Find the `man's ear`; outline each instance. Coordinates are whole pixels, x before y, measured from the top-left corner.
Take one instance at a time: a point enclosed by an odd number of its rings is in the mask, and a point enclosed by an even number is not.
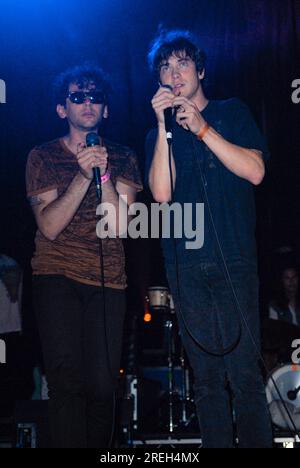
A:
[[[65,106],[64,106],[60,104],[59,103],[56,107],[57,114],[58,114],[61,119],[65,119],[66,117],[66,111]]]
[[[206,70],[205,69],[204,67],[202,71],[203,72],[198,72],[198,76],[199,80],[203,81],[202,80],[204,79]]]
[[[108,107],[106,104],[103,111],[103,118],[106,119],[109,117],[109,112]]]

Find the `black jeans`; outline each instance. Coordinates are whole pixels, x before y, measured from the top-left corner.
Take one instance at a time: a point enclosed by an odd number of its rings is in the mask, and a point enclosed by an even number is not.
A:
[[[239,448],[272,448],[272,431],[270,418],[267,406],[265,390],[258,362],[258,356],[255,350],[248,331],[236,307],[233,296],[222,269],[218,264],[211,262],[180,268],[179,280],[180,304],[178,299],[176,273],[174,265],[167,266],[169,282],[177,306],[178,316],[182,339],[194,372],[195,386],[195,397],[204,448],[233,448],[233,414],[231,403],[235,412]],[[258,299],[258,281],[255,264],[242,260],[227,263],[234,287],[240,305],[257,346],[260,346]],[[224,356],[215,356],[233,345],[234,349]],[[233,395],[232,403],[228,387],[228,381]]]
[[[112,436],[115,392],[121,354],[123,324],[125,311],[125,291],[109,289],[105,289],[106,305],[106,318],[104,319],[101,288],[78,283],[63,276],[48,275],[34,277],[34,301],[42,346],[49,389],[49,402],[50,424],[53,445],[57,448],[107,448]]]

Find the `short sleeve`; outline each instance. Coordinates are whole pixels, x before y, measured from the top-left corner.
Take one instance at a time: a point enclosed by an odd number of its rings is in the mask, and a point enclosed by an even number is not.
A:
[[[26,185],[27,197],[29,197],[52,190],[58,188],[57,176],[51,160],[49,156],[46,152],[42,152],[37,149],[33,149],[30,153],[27,160],[26,171]]]
[[[131,150],[126,151],[126,157],[122,158],[122,162],[117,169],[116,180],[117,180],[133,187],[138,191],[143,191],[143,186],[137,158],[136,154]]]
[[[235,108],[234,117],[234,135],[234,139],[233,143],[245,148],[257,150],[262,152],[264,161],[267,161],[269,159],[270,155],[267,143],[265,138],[262,133],[259,129],[247,105],[238,99],[232,99]]]

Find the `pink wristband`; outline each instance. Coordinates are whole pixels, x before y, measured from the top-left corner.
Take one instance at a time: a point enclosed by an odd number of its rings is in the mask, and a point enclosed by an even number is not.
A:
[[[101,177],[101,183],[104,184],[108,181],[109,181],[111,176],[109,171],[105,171],[107,172],[102,176]]]

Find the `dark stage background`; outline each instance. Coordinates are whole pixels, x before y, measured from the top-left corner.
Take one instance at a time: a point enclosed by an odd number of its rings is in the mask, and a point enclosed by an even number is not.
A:
[[[149,43],[155,35],[160,24],[168,28],[188,28],[196,33],[208,55],[206,91],[209,98],[241,97],[249,105],[268,139],[271,152],[271,158],[265,182],[256,190],[258,211],[258,242],[263,296],[267,298],[274,271],[274,252],[278,247],[288,244],[297,250],[299,246],[299,200],[300,106],[292,103],[292,81],[300,77],[300,0],[91,0],[87,2],[80,0],[0,0],[0,76],[7,84],[7,103],[0,105],[0,223],[0,248],[19,261],[25,270],[24,323],[28,330],[32,330],[30,298],[30,259],[32,254],[35,225],[25,197],[24,173],[27,154],[33,146],[63,134],[64,127],[56,115],[51,100],[51,83],[55,75],[66,68],[86,60],[95,60],[111,74],[114,91],[110,105],[111,115],[106,132],[107,136],[131,146],[138,152],[141,169],[144,163],[144,141],[147,130],[155,123],[149,102],[157,86],[147,67],[146,55]],[[158,243],[141,240],[127,242],[131,309],[140,311],[142,317],[144,299],[148,285],[164,284],[165,280]],[[140,195],[141,200],[151,200],[146,192]]]

